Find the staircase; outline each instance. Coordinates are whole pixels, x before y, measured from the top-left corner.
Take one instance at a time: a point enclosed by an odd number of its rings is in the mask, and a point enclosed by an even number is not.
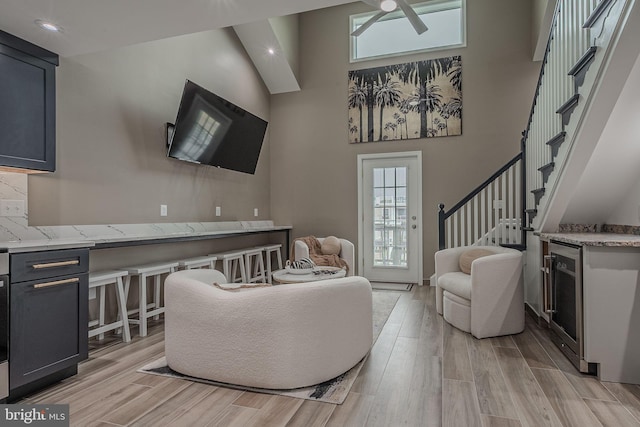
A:
[[[572,154],[580,149],[579,134],[611,52],[615,49],[615,41],[624,23],[625,17],[635,4],[635,0],[558,0],[529,118],[521,139],[521,152],[448,211],[441,203],[439,215],[439,249],[468,245],[498,245],[515,247],[524,250],[527,246],[527,233],[544,228],[546,216],[553,202],[553,197],[568,160]]]

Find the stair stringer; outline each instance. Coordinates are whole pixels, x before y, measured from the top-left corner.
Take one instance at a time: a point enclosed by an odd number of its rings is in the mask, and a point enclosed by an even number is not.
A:
[[[611,113],[640,52],[640,9],[640,0],[617,0],[611,7],[610,12],[601,17],[602,23],[591,28],[593,44],[599,48],[582,87],[578,90],[581,99],[565,129],[567,133],[565,141],[559,149],[555,160],[556,166],[549,176],[544,193],[537,208],[539,213],[533,222],[534,229],[541,231],[556,231],[567,208],[573,190],[577,184],[598,142]]]

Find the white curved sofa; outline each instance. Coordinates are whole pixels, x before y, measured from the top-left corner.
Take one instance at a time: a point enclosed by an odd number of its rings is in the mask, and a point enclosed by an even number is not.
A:
[[[355,248],[353,243],[345,239],[339,238],[341,245],[341,251],[338,255],[338,257],[344,260],[347,264],[349,268],[346,276],[351,276],[355,275]],[[297,260],[309,257],[309,248],[302,240],[296,240],[294,243],[294,259]],[[321,245],[325,238],[319,237],[317,239]]]
[[[168,276],[165,282],[165,351],[168,367],[183,374],[232,384],[271,389],[289,389],[318,384],[344,373],[360,361],[370,350],[372,343],[372,300],[370,283],[363,277],[348,277],[301,284],[281,285],[232,292],[213,286],[212,282],[225,283],[224,275],[218,271],[204,269],[179,271]]]
[[[523,331],[525,326],[524,309],[524,290],[522,268],[523,264],[521,252],[514,249],[495,246],[468,246],[439,250],[435,255],[436,295],[436,309],[448,323],[478,338],[492,337],[519,333]],[[459,260],[460,256],[470,249],[487,249],[495,254],[476,259],[471,264],[471,275],[461,272]]]

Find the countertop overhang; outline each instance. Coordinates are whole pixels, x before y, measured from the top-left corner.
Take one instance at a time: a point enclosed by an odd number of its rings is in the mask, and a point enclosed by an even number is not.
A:
[[[542,240],[560,242],[582,246],[618,247],[640,247],[640,235],[630,234],[607,233],[597,232],[571,233],[551,233],[541,232],[539,235]]]
[[[29,227],[29,234],[34,237],[18,240],[0,241],[0,252],[14,253],[87,247],[97,249],[156,244],[194,241],[275,232],[290,232],[292,226],[275,226],[272,221],[229,221],[225,222],[179,223],[95,225],[35,227]]]

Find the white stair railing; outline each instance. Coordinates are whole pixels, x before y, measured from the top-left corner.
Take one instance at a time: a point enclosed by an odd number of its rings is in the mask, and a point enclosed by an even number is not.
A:
[[[446,212],[443,204],[440,205],[439,220],[439,243],[440,249],[460,246],[477,245],[522,245],[522,233],[520,229],[522,210],[522,187],[521,154],[520,153],[461,201]]]
[[[574,111],[582,101],[584,94],[590,87],[581,88],[586,73],[595,55],[596,49],[590,36],[590,30],[584,26],[591,18],[610,7],[617,0],[558,0],[548,43],[529,120],[524,135],[526,180],[526,203],[528,216],[527,225],[532,224],[534,217],[545,211],[548,197],[558,176],[568,151],[567,147],[560,149],[565,140],[571,140],[572,135],[567,133],[569,120]]]
[[[526,232],[533,230],[533,218],[548,209],[547,203],[563,170],[564,164],[573,144],[578,120],[570,119],[572,114],[581,118],[587,104],[582,98],[587,98],[595,85],[593,77],[585,80],[585,76],[590,67],[597,69],[603,64],[603,55],[596,56],[596,52],[608,50],[608,43],[614,32],[623,6],[632,0],[558,0],[534,99],[526,129],[523,133],[521,153],[447,212],[441,203],[439,215],[439,249],[474,244],[517,245],[526,246]],[[520,230],[513,228],[518,223]]]

